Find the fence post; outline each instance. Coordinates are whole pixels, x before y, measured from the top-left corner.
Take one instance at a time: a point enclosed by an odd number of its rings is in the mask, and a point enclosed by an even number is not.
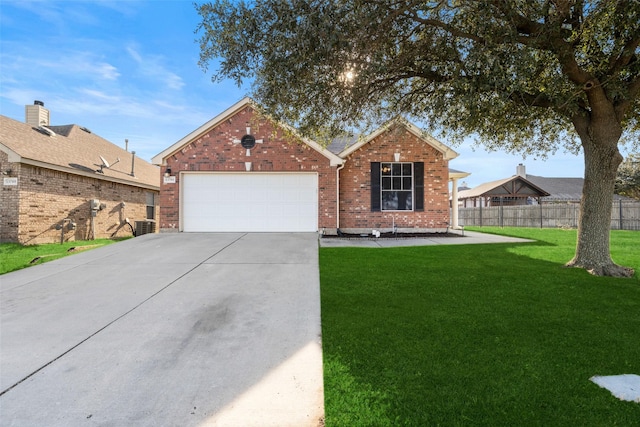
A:
[[[540,207],[540,227],[542,230],[543,226],[543,208],[539,197],[538,199],[538,203]]]
[[[620,198],[619,203],[619,230],[623,230],[623,214],[622,201]]]

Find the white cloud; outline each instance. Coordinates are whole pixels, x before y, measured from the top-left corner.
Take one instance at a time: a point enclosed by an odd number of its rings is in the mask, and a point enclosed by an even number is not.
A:
[[[45,84],[49,81],[61,80],[68,81],[93,81],[98,82],[102,80],[113,81],[118,79],[121,75],[117,67],[89,51],[65,51],[49,49],[45,47],[36,49],[23,46],[16,46],[10,43],[4,43],[3,59],[0,68],[3,83],[23,81],[27,77]]]
[[[143,59],[141,55],[131,46],[127,46],[126,50],[129,54],[138,64],[142,64],[143,63]]]
[[[161,83],[165,86],[173,90],[181,90],[185,84],[182,78],[178,75],[166,69],[166,67],[162,64],[165,59],[163,56],[157,55],[147,55],[143,56],[134,46],[128,46],[126,50],[138,65],[139,72],[146,77],[151,78]]]
[[[97,72],[103,79],[108,80],[117,80],[120,75],[117,68],[110,64],[106,63],[101,63],[97,64]]]
[[[114,103],[118,103],[122,101],[121,97],[108,94],[97,90],[84,88],[79,90],[79,92],[103,102]]]

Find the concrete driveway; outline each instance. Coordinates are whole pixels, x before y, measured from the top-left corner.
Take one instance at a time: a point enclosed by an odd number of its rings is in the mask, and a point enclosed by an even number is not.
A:
[[[0,276],[0,425],[5,426],[297,426],[318,426],[323,415],[323,398],[318,252],[317,234],[178,233],[147,235],[13,273]]]

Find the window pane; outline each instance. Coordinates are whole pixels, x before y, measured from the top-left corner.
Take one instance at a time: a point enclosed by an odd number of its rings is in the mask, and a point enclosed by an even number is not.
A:
[[[401,175],[402,166],[398,163],[393,163],[392,166],[392,174],[395,175]]]
[[[382,191],[382,210],[398,210],[398,201],[397,192],[393,191]]]
[[[382,210],[412,210],[412,192],[408,191],[382,191]]]
[[[402,189],[405,190],[411,190],[412,188],[412,179],[409,175],[409,177],[404,177],[402,178],[403,182],[403,186]]]
[[[403,192],[397,192],[398,194],[398,210],[411,210],[412,208],[412,199],[411,192],[401,191]]]
[[[413,209],[412,202],[412,192],[404,192],[404,194],[406,194],[405,200],[405,204],[404,209],[407,210],[411,210]]]
[[[402,178],[400,177],[393,177],[393,182],[392,186],[394,190],[398,190],[402,189]]]
[[[383,177],[382,180],[382,189],[385,190],[390,190],[391,188],[391,177]]]
[[[382,175],[391,175],[391,164],[389,163],[382,163],[381,166]]]
[[[150,206],[155,204],[154,201],[154,193],[150,192],[146,192],[146,205],[150,205]]]
[[[412,174],[412,164],[408,163],[406,163],[402,165],[402,175],[407,176],[411,176]]]

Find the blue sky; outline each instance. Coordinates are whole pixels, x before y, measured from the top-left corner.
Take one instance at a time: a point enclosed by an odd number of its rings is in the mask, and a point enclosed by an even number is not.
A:
[[[148,161],[154,156],[215,116],[248,94],[248,86],[239,88],[232,82],[212,83],[211,72],[206,73],[198,66],[199,48],[195,31],[200,20],[191,1],[139,0],[101,0],[87,1],[65,0],[0,0],[0,114],[24,122],[24,106],[40,99],[50,111],[52,125],[77,124],[124,148],[124,139],[129,139],[129,148]],[[471,187],[515,174],[517,163],[525,163],[528,174],[552,177],[583,177],[583,157],[558,152],[545,161],[497,152],[488,152],[469,143],[455,146],[443,140],[461,155],[449,163],[450,167],[472,173],[466,180]]]

